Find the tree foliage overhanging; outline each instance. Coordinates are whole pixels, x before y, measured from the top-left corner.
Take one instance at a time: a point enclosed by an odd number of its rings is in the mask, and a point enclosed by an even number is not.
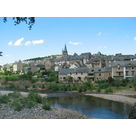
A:
[[[35,17],[12,17],[14,24],[15,25],[17,25],[23,22],[25,22],[28,26],[28,27],[31,31],[33,24],[34,26],[35,21]],[[8,18],[6,17],[5,18],[4,16],[3,21],[5,24],[8,20]]]

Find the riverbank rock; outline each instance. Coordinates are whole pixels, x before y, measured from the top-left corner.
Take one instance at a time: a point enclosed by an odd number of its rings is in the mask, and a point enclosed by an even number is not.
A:
[[[132,105],[132,107],[129,114],[128,118],[131,119],[136,119],[136,105],[135,103],[133,107]]]
[[[53,108],[52,106],[51,110],[47,111],[49,110],[44,110],[40,104],[30,109],[29,108],[25,108],[18,112],[11,108],[7,105],[6,104],[2,104],[0,107],[0,119],[85,119],[89,118],[87,117],[86,116],[79,113],[75,111],[65,109],[61,109]]]

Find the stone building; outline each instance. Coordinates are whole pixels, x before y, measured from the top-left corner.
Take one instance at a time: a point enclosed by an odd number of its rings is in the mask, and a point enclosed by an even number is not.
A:
[[[73,82],[79,82],[84,81],[82,82],[86,81],[87,78],[92,80],[93,81],[101,80],[105,80],[109,78],[110,76],[111,78],[111,72],[112,74],[111,68],[94,69],[90,69],[86,67],[79,67],[81,68],[71,69],[61,69],[59,72],[59,81],[65,82],[63,81],[66,81],[70,76],[73,80]]]
[[[112,78],[123,79],[129,78],[133,77],[136,73],[136,61],[117,61],[119,62],[114,62],[112,66]]]
[[[54,67],[54,63],[53,59],[45,59],[44,61],[45,69],[49,70],[47,69],[53,69]]]
[[[15,62],[12,67],[13,72],[21,71],[19,72],[21,72],[23,68],[23,63],[20,61],[16,62]]]

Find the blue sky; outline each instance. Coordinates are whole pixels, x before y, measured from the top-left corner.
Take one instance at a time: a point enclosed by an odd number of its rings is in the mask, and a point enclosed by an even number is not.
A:
[[[105,54],[114,54],[118,53],[127,54],[136,54],[136,18],[112,18],[104,17],[98,18],[88,17],[90,18],[80,17],[81,18],[74,17],[68,18],[58,17],[54,18],[52,17],[50,18],[36,18],[36,22],[30,31],[25,24],[21,24],[16,26],[14,26],[13,22],[10,18],[6,24],[0,21],[0,51],[3,51],[3,57],[0,58],[0,64],[11,63],[18,60],[22,60],[35,57],[47,56],[50,55],[61,54],[62,48],[64,48],[64,45],[66,42],[68,51],[71,54],[75,53],[75,52],[79,54],[83,52],[87,52],[96,53],[99,51]]]

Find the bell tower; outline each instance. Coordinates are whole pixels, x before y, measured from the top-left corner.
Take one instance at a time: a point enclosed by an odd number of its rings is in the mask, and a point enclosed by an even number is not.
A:
[[[62,53],[63,57],[67,57],[68,55],[68,51],[67,50],[66,43],[63,51],[62,49]]]

